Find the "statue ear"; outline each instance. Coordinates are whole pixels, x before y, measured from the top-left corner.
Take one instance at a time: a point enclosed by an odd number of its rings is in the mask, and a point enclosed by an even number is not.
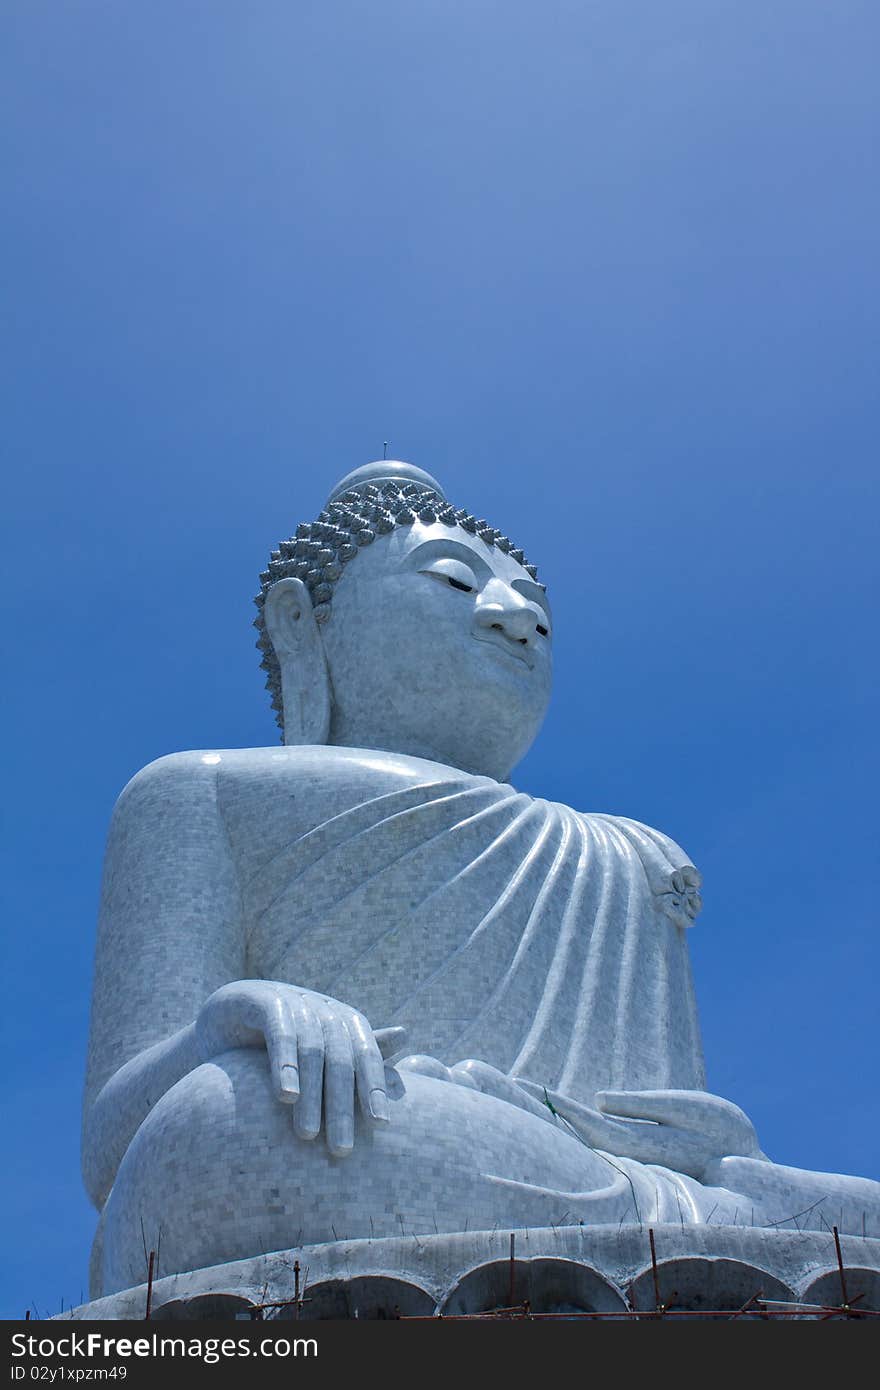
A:
[[[284,709],[284,741],[286,745],[325,744],[329,735],[331,706],[329,676],[322,642],[309,591],[301,579],[285,578],[275,583],[267,593],[264,608],[264,619],[280,666]]]

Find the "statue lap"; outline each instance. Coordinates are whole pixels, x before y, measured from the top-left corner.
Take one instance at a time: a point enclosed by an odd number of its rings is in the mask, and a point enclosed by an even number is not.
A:
[[[523,1192],[531,1192],[532,1221],[559,1219],[565,1208],[564,1194],[621,1187],[619,1177],[605,1159],[553,1125],[494,1096],[428,1076],[386,1068],[391,1121],[376,1127],[356,1118],[354,1152],[342,1158],[330,1155],[323,1136],[304,1141],[294,1133],[291,1109],[273,1095],[264,1051],[238,1048],[192,1070],[161,1098],[139,1129],[122,1162],[102,1219],[104,1289],[128,1287],[143,1280],[143,1232],[161,1244],[163,1269],[197,1268],[244,1258],[271,1250],[335,1240],[461,1230],[463,1211],[469,1213],[472,1230],[523,1224]],[[535,1207],[534,1193],[547,1191]]]

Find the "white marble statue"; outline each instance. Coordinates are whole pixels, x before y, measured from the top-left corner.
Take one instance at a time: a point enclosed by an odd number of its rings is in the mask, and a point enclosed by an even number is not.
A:
[[[93,1297],[142,1281],[144,1240],[160,1243],[163,1274],[332,1239],[575,1223],[671,1221],[774,1225],[798,1212],[801,1226],[880,1235],[880,1183],[774,1166],[740,1108],[707,1092],[685,935],[700,909],[698,872],[672,840],[628,818],[583,813],[519,793],[505,780],[537,735],[550,696],[552,623],[545,590],[519,550],[490,526],[447,504],[437,481],[410,465],[383,461],[344,478],[319,519],[280,546],[262,579],[257,628],[285,743],[276,748],[173,754],[143,769],[121,793],[109,834],[96,962],[83,1144],[86,1187],[102,1215],[93,1256]]]

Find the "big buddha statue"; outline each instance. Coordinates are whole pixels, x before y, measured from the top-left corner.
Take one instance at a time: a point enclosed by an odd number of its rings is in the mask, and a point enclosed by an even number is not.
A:
[[[164,1274],[337,1239],[586,1222],[734,1223],[744,1210],[759,1227],[806,1211],[802,1224],[880,1236],[880,1183],[777,1166],[767,1158],[745,1113],[707,1090],[686,937],[700,910],[700,873],[669,837],[629,818],[582,812],[518,792],[508,779],[539,731],[551,692],[552,615],[538,572],[504,534],[447,501],[439,482],[411,464],[384,461],[355,470],[334,489],[324,511],[273,551],[258,594],[258,643],[283,741],[279,747],[177,753],[146,766],[121,793],[109,832],[98,937],[83,1134],[85,1186],[101,1215],[92,1260],[92,1297],[142,1282],[144,1241],[160,1234]]]

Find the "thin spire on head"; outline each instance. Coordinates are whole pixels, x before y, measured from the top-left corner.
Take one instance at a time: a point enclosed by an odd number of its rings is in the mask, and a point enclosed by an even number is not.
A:
[[[424,470],[406,461],[383,459],[363,465],[347,474],[332,490],[328,499],[328,505],[345,493],[351,491],[358,491],[370,484],[380,487],[387,482],[396,482],[400,484],[412,483],[435,492],[442,500],[446,501],[445,493],[437,480]]]

